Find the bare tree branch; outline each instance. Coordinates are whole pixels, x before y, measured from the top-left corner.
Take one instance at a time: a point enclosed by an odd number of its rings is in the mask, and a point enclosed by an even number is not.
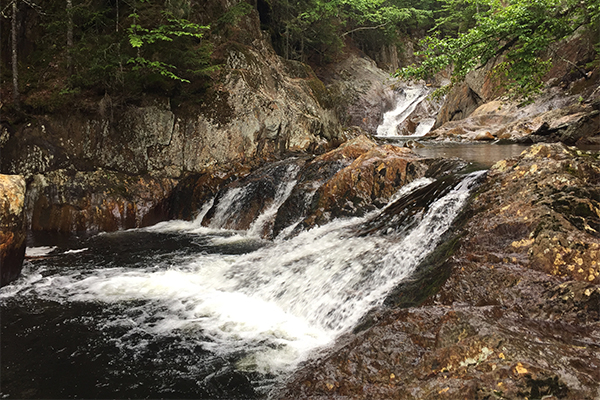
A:
[[[359,27],[349,31],[342,34],[341,37],[344,37],[349,34],[353,33],[357,31],[366,30],[378,29],[388,24],[388,22],[375,26],[363,27]]]

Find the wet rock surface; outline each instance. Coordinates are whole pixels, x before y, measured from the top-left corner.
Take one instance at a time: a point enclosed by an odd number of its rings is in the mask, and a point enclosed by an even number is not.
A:
[[[191,176],[178,184],[169,200],[169,209],[173,216],[183,216],[188,219],[195,218],[204,206],[209,207],[202,216],[202,225],[217,228],[247,230],[266,238],[273,238],[285,231],[286,235],[326,223],[336,218],[361,216],[374,209],[383,207],[402,186],[416,179],[427,176],[435,178],[464,167],[466,163],[457,159],[434,159],[421,157],[408,148],[390,145],[380,145],[363,135],[345,143],[336,149],[318,156],[303,155],[272,163],[253,170],[212,171],[198,176]]]
[[[306,226],[321,225],[337,217],[359,216],[375,208],[379,208],[386,204],[399,188],[413,180],[424,176],[428,168],[424,160],[409,149],[390,145],[375,146],[360,156],[349,165],[342,169],[318,189],[312,201],[310,212],[303,222]]]
[[[202,225],[237,230],[248,230],[261,214],[265,213],[278,199],[282,200],[290,186],[295,182],[294,178],[304,163],[304,159],[289,159],[268,165],[253,172],[248,175],[225,186],[217,193],[212,206],[202,220]],[[272,230],[271,227],[263,227],[264,235],[268,236]],[[229,211],[223,208],[229,205]]]
[[[338,148],[316,157],[306,163],[298,175],[297,182],[290,195],[278,210],[274,223],[273,232],[273,236],[276,236],[288,227],[303,220],[308,214],[311,208],[312,200],[317,192],[323,184],[331,179],[342,169],[346,167],[359,157],[367,152],[374,147],[376,143],[364,135],[362,135],[345,143]]]
[[[288,198],[279,209],[274,224],[274,237],[289,226],[296,226],[296,231],[327,223],[335,218],[361,216],[374,209],[383,207],[402,186],[416,179],[427,176],[439,177],[451,170],[456,170],[466,166],[461,160],[443,160],[423,158],[407,148],[390,145],[379,145],[365,136],[361,136],[346,143],[339,148],[311,160],[302,168],[298,176],[296,185]]]
[[[175,182],[170,179],[160,179],[147,176],[131,176],[120,173],[100,170],[91,172],[57,170],[44,175],[36,175],[28,187],[27,199],[28,215],[30,219],[28,223],[32,231],[77,232],[93,233],[148,226],[168,218],[168,199]]]
[[[24,210],[26,185],[23,177],[16,175],[0,175],[0,286],[4,286],[19,276],[22,266],[25,253],[26,237],[25,214]]]
[[[384,113],[393,108],[396,101],[396,95],[391,87],[393,80],[389,74],[378,68],[374,61],[368,58],[351,54],[341,62],[328,67],[327,70],[321,71],[320,76],[330,92],[336,113],[341,123],[346,126],[357,126],[371,134],[375,134],[382,121]]]
[[[433,284],[437,292],[418,307],[376,311],[370,323],[341,339],[337,347],[304,366],[276,396],[283,398],[498,399],[597,399],[600,395],[600,286],[599,271],[600,238],[598,234],[600,161],[597,154],[581,152],[559,144],[534,146],[517,158],[496,163],[463,214],[464,220],[460,238],[456,245],[447,247],[442,259],[453,253],[445,262],[428,261],[435,266],[413,286],[427,289],[426,285]],[[405,294],[400,288],[391,295],[400,298]],[[405,298],[395,304],[414,306]],[[441,282],[434,277],[446,275]]]

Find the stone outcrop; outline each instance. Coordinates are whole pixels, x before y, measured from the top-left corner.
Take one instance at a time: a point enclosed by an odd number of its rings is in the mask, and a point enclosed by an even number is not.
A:
[[[341,170],[374,147],[377,143],[362,135],[345,143],[336,149],[318,156],[306,163],[298,175],[296,184],[289,196],[279,209],[274,222],[273,236],[276,236],[286,228],[305,219],[310,211],[315,194],[324,184],[330,180]],[[299,228],[303,227],[302,223]]]
[[[281,398],[311,398],[470,399],[480,398],[497,399],[595,399],[599,397],[600,365],[598,337],[600,318],[600,238],[598,227],[600,219],[599,156],[556,145],[536,145],[517,158],[500,162],[493,167],[478,193],[463,214],[464,224],[459,242],[451,241],[423,264],[414,279],[398,286],[386,303],[412,307],[420,292],[438,292],[413,308],[379,309],[355,332],[342,338],[336,349],[305,365],[278,394]]]
[[[308,65],[283,59],[276,55],[270,43],[261,31],[257,12],[253,11],[239,20],[238,35],[229,34],[216,39],[214,57],[220,68],[210,89],[192,102],[179,102],[172,106],[170,99],[147,96],[137,104],[122,104],[107,94],[103,98],[91,99],[81,109],[58,115],[30,115],[27,123],[11,127],[14,132],[6,139],[3,134],[0,144],[2,153],[1,170],[7,173],[18,173],[28,177],[59,169],[90,171],[100,168],[130,174],[150,174],[163,177],[177,178],[188,172],[196,173],[212,166],[225,166],[259,159],[270,160],[289,152],[315,151],[322,152],[342,142],[344,137],[326,88]],[[234,6],[218,3],[224,8]]]
[[[346,139],[326,88],[307,64],[281,59],[261,31],[257,12],[253,10],[239,20],[237,25],[215,39],[214,57],[220,68],[210,89],[194,102],[172,104],[169,98],[147,96],[137,104],[123,104],[108,94],[85,102],[80,108],[64,114],[28,115],[26,123],[12,125],[3,120],[0,138],[0,170],[5,173],[24,175],[29,185],[27,200],[28,224],[33,230],[69,232],[80,231],[96,232],[144,226],[168,218],[193,218],[201,202],[215,195],[221,187],[245,175],[265,162],[283,158],[292,153],[322,153],[340,144]],[[215,4],[223,12],[234,4]],[[184,207],[181,202],[191,198],[196,199]]]
[[[23,177],[16,175],[0,175],[0,287],[9,283],[18,277],[20,273],[25,253],[26,241],[25,214],[24,211],[26,186]]]
[[[289,235],[314,226],[324,224],[336,218],[361,216],[369,211],[385,206],[402,186],[418,178],[426,176],[437,177],[464,167],[465,163],[459,160],[446,160],[422,158],[408,148],[389,145],[380,145],[363,135],[347,142],[336,149],[318,156],[295,157],[273,163],[243,174],[223,174],[205,173],[187,181],[184,188],[176,187],[169,202],[171,210],[192,217],[206,206],[210,206],[202,216],[202,226],[240,230],[250,230],[254,234],[267,238],[275,237],[284,231]],[[184,208],[179,205],[184,198],[184,204],[192,203],[196,209]]]
[[[285,75],[285,64],[267,47],[260,44],[255,48],[232,44],[225,49],[227,67],[222,74],[221,81],[205,100],[204,105],[190,110],[174,110],[167,101],[157,100],[141,107],[112,108],[110,99],[106,96],[98,104],[98,112],[90,115],[76,113],[66,116],[39,116],[26,125],[19,127],[2,148],[2,170],[27,176],[59,169],[91,170],[99,168],[132,174],[146,174],[176,178],[187,172],[199,172],[208,167],[259,158],[268,159],[289,151],[309,151],[323,149],[341,140],[341,131],[333,111],[326,109],[326,89],[306,65],[301,76]]]
[[[427,163],[410,149],[390,145],[374,146],[337,173],[321,187],[317,191],[312,201],[310,213],[303,222],[305,226],[321,225],[336,217],[349,216],[359,216],[371,210],[381,207],[386,204],[399,188],[416,179],[424,176],[428,168]]]
[[[74,232],[83,232],[94,233],[147,226],[166,219],[168,215],[168,199],[175,182],[168,178],[161,179],[148,176],[131,176],[121,173],[101,170],[90,172],[56,170],[43,175],[35,175],[28,189],[27,200],[28,213],[30,220],[28,224],[33,231],[49,231],[69,233]]]
[[[500,81],[494,77],[493,69],[503,61],[502,57],[492,60],[487,64],[469,73],[463,82],[455,84],[448,95],[437,117],[432,136],[460,139],[473,140],[482,132],[490,132],[497,139],[523,140],[532,143],[561,141],[571,145],[599,134],[600,123],[594,110],[598,110],[597,104],[599,97],[600,69],[591,62],[596,56],[594,45],[597,41],[595,34],[580,30],[570,37],[550,47],[545,55],[553,60],[552,67],[542,80],[547,83],[535,103],[525,106],[514,101],[508,101]],[[532,123],[533,118],[543,120],[542,124]],[[501,129],[498,125],[511,125],[505,129]],[[560,117],[571,116],[566,120],[560,121]]]
[[[488,102],[479,106],[472,111],[468,117],[455,121],[451,121],[428,133],[427,136],[443,140],[502,140],[523,143],[555,142],[559,141],[569,145],[596,143],[600,134],[600,97],[583,102],[575,96],[564,96],[559,89],[554,89],[531,104],[523,107],[511,102],[497,100]]]
[[[295,231],[325,224],[336,218],[362,216],[368,212],[386,205],[397,191],[406,184],[416,179],[427,176],[439,177],[451,170],[462,168],[465,164],[457,160],[449,160],[444,167],[442,160],[423,158],[408,148],[389,145],[378,145],[363,135],[348,142],[339,148],[312,160],[303,167],[298,176],[298,182],[288,198],[279,209],[274,224],[274,237],[287,227],[295,225]]]
[[[381,123],[385,112],[393,108],[395,104],[395,93],[391,86],[394,81],[389,74],[378,68],[374,61],[368,58],[350,54],[345,60],[328,68],[321,72],[321,76],[331,94],[332,101],[340,122],[346,126],[356,126],[371,134],[375,134],[378,127]]]
[[[478,94],[465,83],[460,83],[455,86],[446,97],[445,101],[436,118],[436,122],[433,128],[437,128],[448,122],[464,119],[485,102]]]
[[[387,145],[379,145],[365,136],[359,136],[336,149],[314,158],[294,158],[274,163],[254,171],[222,187],[215,196],[213,205],[203,218],[202,225],[231,229],[246,230],[281,196],[288,190],[274,216],[272,226],[265,227],[261,234],[267,237],[276,236],[287,227],[297,224],[299,230],[326,223],[335,218],[363,215],[368,211],[386,204],[403,185],[426,174],[432,161],[418,156],[411,149]]]

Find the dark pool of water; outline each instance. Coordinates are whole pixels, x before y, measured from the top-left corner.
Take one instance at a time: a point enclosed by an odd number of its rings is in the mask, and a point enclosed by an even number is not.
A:
[[[0,300],[0,328],[1,338],[0,361],[1,373],[0,398],[22,399],[27,398],[61,399],[76,398],[90,399],[125,398],[255,398],[261,396],[255,389],[255,380],[268,381],[269,376],[235,370],[235,362],[244,355],[236,354],[227,359],[205,350],[198,342],[202,337],[202,332],[195,332],[191,339],[184,331],[155,337],[142,332],[127,332],[120,326],[107,323],[112,315],[128,315],[135,319],[137,313],[144,313],[144,299],[115,303],[65,301],[61,297],[31,296],[6,297]],[[138,231],[126,231],[87,237],[36,234],[29,237],[30,246],[56,246],[55,250],[42,257],[27,259],[25,268],[42,271],[42,276],[71,271],[81,273],[83,280],[87,270],[98,268],[135,268],[145,265],[155,265],[160,268],[178,258],[184,259],[199,254],[245,254],[262,246],[260,241],[220,246],[208,245],[210,236],[192,235],[160,234]],[[86,250],[68,255],[63,252],[79,248]]]

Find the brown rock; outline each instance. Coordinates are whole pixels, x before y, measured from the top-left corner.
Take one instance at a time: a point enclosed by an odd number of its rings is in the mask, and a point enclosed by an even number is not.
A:
[[[338,172],[317,191],[311,208],[311,212],[304,222],[308,226],[325,223],[333,217],[361,215],[375,207],[379,207],[387,203],[390,198],[403,185],[419,177],[424,176],[428,167],[419,156],[410,149],[388,145],[384,145],[371,148],[349,165]]]
[[[151,225],[167,218],[167,201],[175,181],[168,179],[160,179],[147,176],[131,176],[120,173],[100,170],[92,172],[71,172],[63,170],[57,170],[44,175],[36,175],[30,189],[29,200],[32,205],[31,218],[31,229],[37,231],[75,232],[81,231],[90,232],[112,231]]]
[[[301,170],[297,178],[297,183],[290,195],[278,210],[274,223],[273,231],[273,235],[276,236],[287,227],[305,218],[310,212],[312,199],[319,188],[341,170],[349,165],[362,155],[366,153],[371,149],[377,146],[375,142],[363,134],[347,142],[335,149],[324,154],[318,156],[306,163]],[[304,228],[304,224],[300,224],[299,229]]]
[[[14,175],[0,175],[0,286],[4,286],[18,277],[21,270],[25,252],[26,240],[25,215],[24,209],[26,186],[25,181],[22,176]]]

